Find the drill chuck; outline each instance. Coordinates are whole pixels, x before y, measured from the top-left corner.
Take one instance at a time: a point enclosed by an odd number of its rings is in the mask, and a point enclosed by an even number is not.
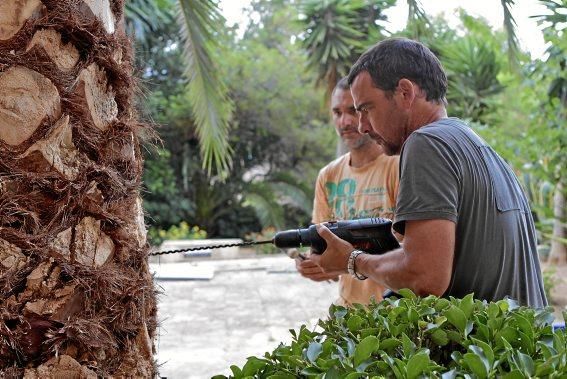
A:
[[[392,222],[388,219],[382,218],[367,218],[365,219],[340,221],[336,221],[325,223],[331,232],[340,238],[352,244],[355,248],[366,251],[371,254],[381,254],[399,247],[398,242],[391,231]],[[275,246],[281,248],[293,248],[305,246],[310,246],[313,252],[321,254],[326,250],[326,242],[317,232],[315,224],[309,227],[304,229],[295,229],[277,232],[272,242]]]

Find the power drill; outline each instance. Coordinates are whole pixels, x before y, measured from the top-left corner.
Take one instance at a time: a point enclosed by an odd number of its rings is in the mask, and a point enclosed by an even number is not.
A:
[[[352,244],[356,249],[363,250],[370,254],[381,254],[399,247],[399,243],[392,233],[391,229],[392,221],[384,218],[363,218],[365,219],[338,221],[331,221],[324,224],[331,232],[340,238]],[[310,246],[313,253],[322,254],[327,247],[326,242],[317,232],[315,224],[309,227],[304,229],[295,229],[277,232],[272,241],[275,246],[281,248],[293,248],[305,246]]]
[[[352,244],[356,249],[363,250],[370,254],[381,254],[399,247],[399,243],[391,232],[392,221],[384,218],[365,218],[365,219],[338,221],[332,221],[325,223],[329,230],[340,238]],[[325,250],[327,246],[325,241],[317,232],[315,224],[309,227],[304,229],[295,229],[277,232],[272,240],[256,241],[247,241],[238,243],[219,245],[201,246],[167,251],[153,252],[149,255],[160,255],[228,247],[247,246],[270,243],[280,248],[294,248],[306,246],[310,246],[313,252],[321,255]],[[303,260],[305,257],[299,255]]]

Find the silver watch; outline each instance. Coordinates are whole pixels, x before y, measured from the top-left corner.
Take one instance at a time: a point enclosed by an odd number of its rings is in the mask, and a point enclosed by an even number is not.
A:
[[[355,263],[355,261],[358,255],[362,254],[365,252],[358,250],[354,250],[350,253],[347,266],[348,273],[354,277],[360,280],[364,280],[368,278],[367,277],[363,275],[356,272]]]

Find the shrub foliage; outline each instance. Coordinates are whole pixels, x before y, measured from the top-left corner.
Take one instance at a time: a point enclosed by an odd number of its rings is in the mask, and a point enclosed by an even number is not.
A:
[[[552,324],[554,317],[552,308],[538,310],[519,306],[515,301],[508,299],[495,302],[488,302],[474,299],[472,294],[460,299],[429,296],[421,299],[408,290],[401,290],[399,298],[389,298],[382,302],[368,307],[356,306],[351,309],[331,305],[329,319],[320,320],[314,332],[303,326],[298,331],[290,330],[293,338],[291,344],[281,344],[272,352],[268,352],[262,357],[250,357],[243,367],[231,366],[232,378],[349,378],[406,378],[433,377],[446,379],[453,378],[523,378],[536,377],[567,378],[567,345],[565,331],[553,331]],[[216,379],[227,377],[220,375]]]

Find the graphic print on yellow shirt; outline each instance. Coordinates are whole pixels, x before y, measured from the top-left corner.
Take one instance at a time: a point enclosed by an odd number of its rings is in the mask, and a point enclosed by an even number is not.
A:
[[[350,166],[350,154],[347,154],[331,162],[320,171],[316,184],[312,223],[318,223],[333,220],[341,220],[371,217],[386,217],[392,219],[395,207],[397,189],[399,177],[398,157],[390,157],[382,155],[372,162],[362,167],[355,168]],[[368,304],[373,296],[378,301],[382,299],[382,293],[386,289],[369,279],[362,281],[356,279],[349,275],[341,275],[339,286],[339,299],[335,302],[340,305],[349,306],[355,303]]]
[[[331,211],[330,218],[337,220],[357,219],[371,217],[378,215],[393,215],[394,207],[387,198],[388,194],[387,189],[383,186],[367,188],[361,190],[357,193],[357,181],[352,178],[346,178],[337,183],[329,181],[325,183],[328,205]],[[364,208],[358,208],[356,204],[363,204]]]

